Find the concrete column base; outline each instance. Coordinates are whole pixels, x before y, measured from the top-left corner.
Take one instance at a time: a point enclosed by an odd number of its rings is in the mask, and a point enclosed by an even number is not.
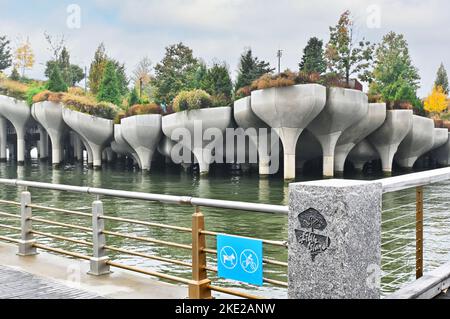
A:
[[[90,261],[90,269],[88,272],[89,275],[98,276],[106,275],[111,273],[110,266],[106,263],[109,261],[109,257],[102,257],[100,258],[91,258]]]
[[[18,246],[18,251],[17,255],[20,256],[30,256],[37,255],[38,253],[36,247],[32,246],[37,242],[35,240],[25,241],[20,240]]]

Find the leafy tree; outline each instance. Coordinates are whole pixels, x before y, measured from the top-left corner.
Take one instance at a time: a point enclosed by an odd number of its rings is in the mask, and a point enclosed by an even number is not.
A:
[[[29,41],[29,39],[28,39],[16,49],[14,58],[15,62],[14,65],[16,68],[21,70],[21,76],[23,77],[25,76],[25,72],[27,69],[31,69],[34,65],[35,61],[35,57]]]
[[[447,94],[444,91],[443,87],[441,86],[435,86],[432,91],[430,95],[425,99],[424,103],[424,107],[425,111],[430,112],[428,113],[438,114],[442,112],[448,108]]]
[[[402,35],[391,32],[384,36],[382,41],[377,47],[375,53],[375,61],[374,68],[371,74],[370,94],[375,95],[381,95],[391,109],[400,102],[409,102],[413,104],[417,103],[417,96],[416,92],[419,87],[419,83],[420,77],[417,68],[413,66],[411,58],[409,54],[408,44]]]
[[[9,46],[10,42],[6,37],[7,36],[0,36],[0,72],[6,69],[12,65],[12,59],[11,50]]]
[[[48,90],[52,91],[53,92],[67,92],[68,88],[63,78],[60,70],[58,66],[56,66],[52,68],[52,69],[47,86],[48,86]]]
[[[17,72],[17,68],[14,67],[10,76],[10,79],[15,81],[19,81],[20,79],[20,75],[18,71]]]
[[[331,72],[335,73],[344,78],[348,86],[351,76],[356,75],[362,80],[367,80],[367,69],[369,68],[374,49],[374,45],[364,39],[357,41],[354,38],[354,23],[350,16],[352,14],[347,9],[341,16],[336,26],[330,26],[330,40],[326,46],[325,55],[328,67]]]
[[[89,79],[89,84],[90,90],[93,94],[97,94],[99,90],[100,85],[102,81],[102,79],[108,60],[106,53],[105,47],[103,43],[101,43],[95,52],[94,59],[91,64],[90,68]]]
[[[157,90],[155,95],[157,102],[167,105],[171,104],[173,100],[180,91],[185,90],[192,89],[194,84],[194,76],[199,64],[198,60],[194,57],[191,49],[182,43],[178,43],[167,47],[165,55],[161,62],[155,66],[155,78],[154,83]]]
[[[135,86],[131,92],[128,100],[128,104],[130,107],[132,106],[140,103],[140,99],[138,95],[137,89]]]
[[[219,63],[215,62],[212,67],[208,69],[206,74],[204,78],[204,89],[211,95],[216,98],[221,98],[217,102],[223,106],[231,103],[232,94],[233,86],[231,78],[229,73],[228,66],[224,63]]]
[[[317,73],[321,74],[325,72],[327,66],[326,62],[324,58],[323,41],[318,39],[317,37],[313,37],[309,39],[309,40],[306,46],[303,51],[303,56],[300,64],[299,65],[301,71],[308,73]]]
[[[129,91],[128,87],[129,83],[128,76],[127,78],[125,64],[119,62],[113,59],[108,59],[108,61],[112,62],[113,66],[114,66],[118,84],[120,95],[125,96]]]
[[[196,71],[195,70],[194,79],[194,88],[198,89],[202,89],[205,90],[207,85],[205,82],[206,76],[207,78],[208,69],[206,65],[203,61],[200,61]]]
[[[258,58],[253,56],[251,49],[247,49],[241,56],[240,59],[238,73],[235,85],[235,90],[248,86],[255,80],[259,78],[264,74],[273,72],[275,68],[271,68],[269,63],[258,59]]]
[[[442,62],[437,72],[437,76],[435,82],[435,87],[442,87],[442,88],[445,93],[445,94],[449,94],[449,85],[447,72],[443,64]]]
[[[121,105],[121,95],[116,69],[114,62],[108,61],[106,64],[103,76],[102,75],[102,80],[100,84],[97,96],[97,100],[100,102],[108,102],[112,103],[116,105]]]
[[[82,68],[76,65],[70,63],[70,54],[66,47],[64,47],[60,50],[55,50],[60,55],[56,57],[56,60],[47,61],[46,66],[45,74],[48,78],[52,72],[53,68],[56,66],[58,67],[65,82],[69,85],[74,86],[84,78],[84,72]]]

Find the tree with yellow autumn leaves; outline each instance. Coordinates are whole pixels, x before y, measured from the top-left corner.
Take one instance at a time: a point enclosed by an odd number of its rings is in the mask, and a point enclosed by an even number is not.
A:
[[[448,108],[448,104],[447,95],[444,91],[443,87],[441,86],[435,86],[432,91],[430,95],[425,99],[424,104],[424,110],[435,115],[437,115],[444,111]]]
[[[24,77],[26,69],[31,69],[34,65],[35,61],[35,57],[29,41],[29,39],[27,39],[23,44],[19,45],[15,52],[14,59],[14,67],[22,71],[22,77]]]

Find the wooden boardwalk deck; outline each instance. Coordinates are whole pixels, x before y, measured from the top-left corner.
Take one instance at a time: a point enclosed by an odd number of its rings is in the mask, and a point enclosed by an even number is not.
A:
[[[48,279],[8,267],[0,266],[0,299],[102,299],[102,297],[83,290],[70,287]]]

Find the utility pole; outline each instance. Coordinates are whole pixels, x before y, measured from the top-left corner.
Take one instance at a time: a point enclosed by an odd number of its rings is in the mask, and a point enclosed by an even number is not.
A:
[[[278,74],[282,73],[281,72],[281,59],[283,54],[283,50],[279,49],[277,52],[278,64]]]

